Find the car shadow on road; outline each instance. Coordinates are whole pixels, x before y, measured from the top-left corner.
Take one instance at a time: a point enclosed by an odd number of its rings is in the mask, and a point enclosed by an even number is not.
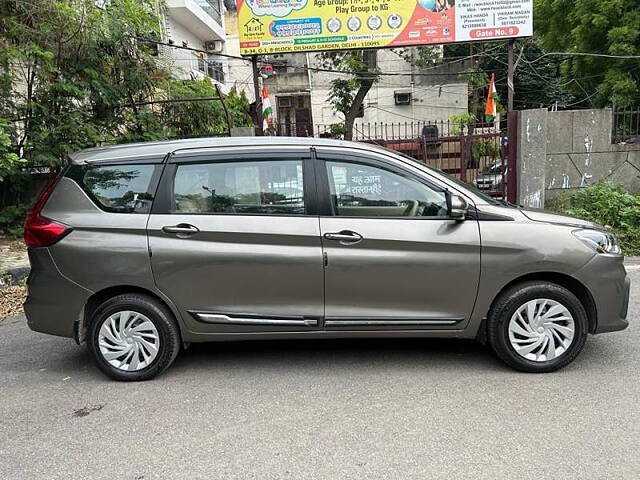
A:
[[[240,368],[270,370],[294,369],[302,371],[307,369],[348,367],[352,370],[360,370],[365,371],[374,368],[407,369],[423,369],[427,367],[460,368],[486,371],[506,369],[493,354],[489,348],[470,340],[447,339],[324,339],[322,340],[277,340],[229,342],[193,344],[178,357],[171,371],[209,369],[213,366],[223,368]]]
[[[194,344],[179,354],[173,366],[163,375],[172,378],[209,373],[214,374],[247,371],[278,374],[285,372],[291,375],[330,372],[361,373],[382,372],[435,373],[457,371],[467,374],[516,373],[500,361],[489,347],[472,340],[452,339],[385,338],[381,339],[322,339],[221,342]],[[0,367],[8,373],[18,374],[40,370],[65,377],[79,375],[92,381],[103,378],[84,346],[80,347],[66,339],[50,337],[30,332],[26,335],[15,335],[9,349],[5,348]],[[619,371],[633,364],[629,356],[628,337],[611,335],[591,337],[581,355],[564,371],[601,372]]]

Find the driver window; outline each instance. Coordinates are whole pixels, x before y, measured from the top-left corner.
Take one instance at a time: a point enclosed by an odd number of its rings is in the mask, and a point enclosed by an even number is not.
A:
[[[327,161],[326,164],[329,180],[332,204],[335,216],[364,217],[421,217],[444,218],[448,217],[446,195],[444,191],[437,190],[415,180],[381,168],[357,163],[333,161]]]

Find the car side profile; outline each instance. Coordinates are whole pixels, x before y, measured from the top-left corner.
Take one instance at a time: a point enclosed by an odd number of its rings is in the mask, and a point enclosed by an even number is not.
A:
[[[187,140],[125,145],[85,150],[71,156],[68,167],[45,190],[26,220],[25,238],[32,267],[25,310],[30,329],[85,342],[98,367],[115,380],[145,380],[155,377],[173,362],[181,348],[195,342],[271,339],[370,337],[449,337],[477,339],[490,345],[509,366],[525,372],[551,372],[568,364],[580,353],[588,335],[625,329],[630,285],[616,239],[600,227],[583,220],[507,205],[420,163],[375,146],[333,140],[253,137]]]

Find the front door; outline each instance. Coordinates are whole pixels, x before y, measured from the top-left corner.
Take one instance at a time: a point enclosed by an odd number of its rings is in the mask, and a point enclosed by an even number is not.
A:
[[[317,167],[320,178],[320,195],[330,211],[321,216],[320,223],[325,259],[325,325],[327,329],[387,329],[402,328],[453,329],[462,328],[471,315],[477,292],[480,270],[480,241],[477,220],[456,221],[448,217],[447,196],[444,187],[392,165],[360,156],[351,158],[319,149]]]
[[[323,266],[318,217],[310,214],[309,190],[315,194],[309,149],[297,147],[275,150],[262,148],[238,150],[231,154],[176,152],[167,164],[148,227],[153,273],[158,288],[176,304],[190,330],[200,333],[235,333],[269,331],[304,331],[316,329],[323,314]]]

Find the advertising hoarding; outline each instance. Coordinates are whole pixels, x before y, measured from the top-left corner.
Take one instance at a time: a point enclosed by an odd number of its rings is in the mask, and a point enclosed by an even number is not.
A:
[[[500,39],[531,36],[533,32],[533,0],[237,0],[241,54],[249,55],[329,50],[339,50],[398,47]]]

